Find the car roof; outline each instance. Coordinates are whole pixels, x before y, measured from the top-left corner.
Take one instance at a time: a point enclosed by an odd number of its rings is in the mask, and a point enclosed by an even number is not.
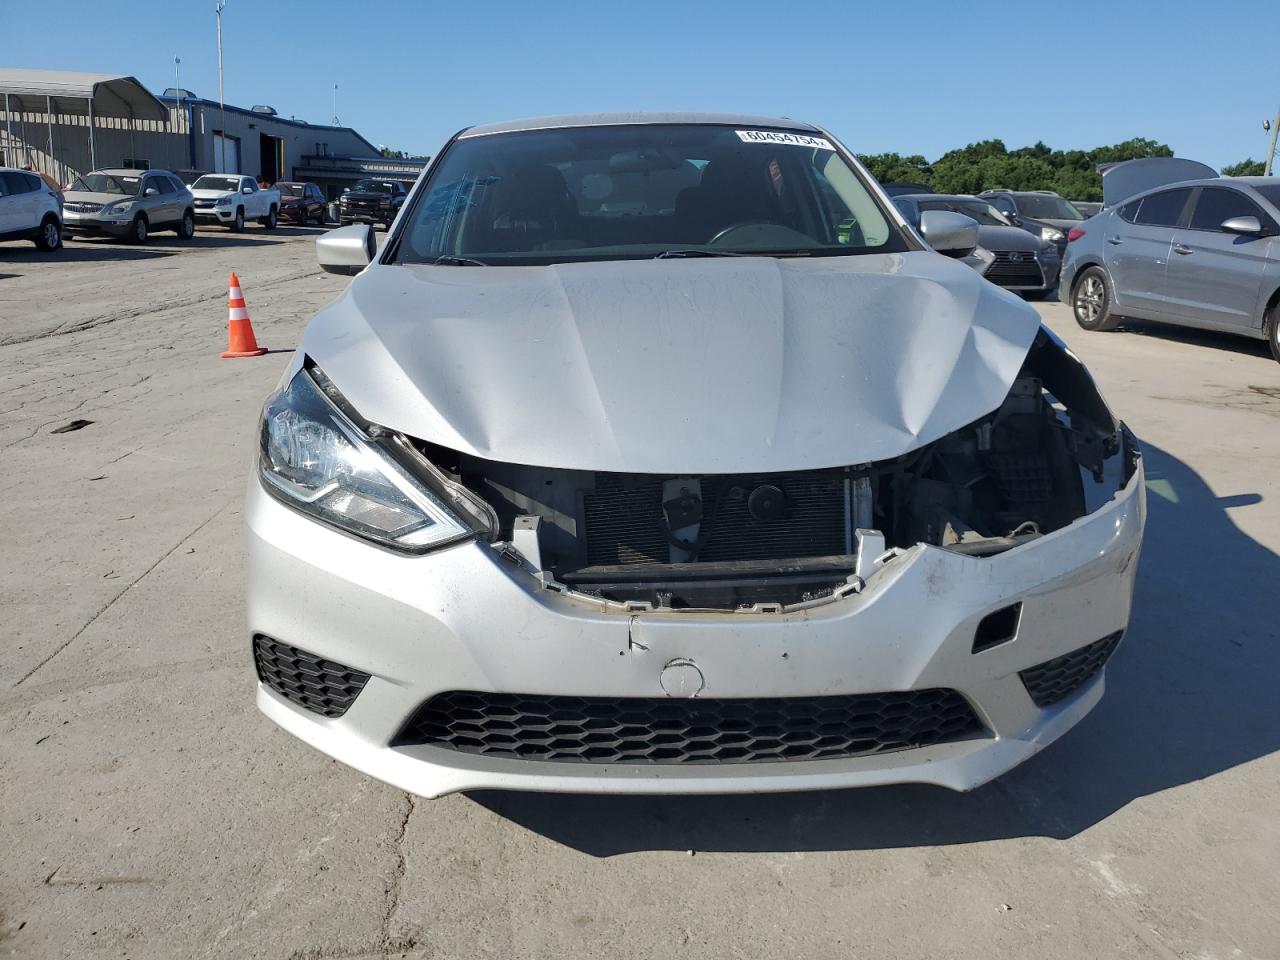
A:
[[[142,176],[149,173],[154,174],[158,173],[168,175],[170,171],[159,169],[119,168],[102,168],[90,172],[111,175]]]
[[[918,201],[983,201],[982,197],[971,195],[924,193],[902,195],[891,199],[910,199]]]
[[[672,112],[617,112],[545,116],[477,125],[468,128],[458,135],[460,139],[505,133],[577,127],[662,124],[715,125],[776,128],[811,134],[822,134],[821,129],[810,124],[784,118],[728,113]]]

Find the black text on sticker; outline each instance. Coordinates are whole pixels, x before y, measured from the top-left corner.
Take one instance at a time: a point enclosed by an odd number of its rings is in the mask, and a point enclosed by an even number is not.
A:
[[[776,131],[758,130],[736,130],[737,135],[742,142],[791,145],[828,150],[834,150],[834,146],[824,138]]]

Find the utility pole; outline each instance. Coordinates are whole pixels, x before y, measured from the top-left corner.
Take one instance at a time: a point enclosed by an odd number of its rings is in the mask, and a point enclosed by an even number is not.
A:
[[[217,23],[218,84],[219,89],[220,125],[221,173],[227,173],[225,152],[226,146],[225,111],[223,76],[222,36],[221,25],[221,14],[228,0],[217,0],[215,7],[215,12]]]
[[[182,90],[180,82],[180,57],[174,56],[175,70],[175,86],[176,108],[176,116],[181,116],[182,106]]]
[[[333,113],[331,125],[336,127],[341,125],[338,115],[337,108],[337,98],[338,84],[335,82],[333,89]]]
[[[1277,137],[1280,132],[1280,108],[1278,108],[1274,123],[1270,124],[1271,130],[1271,140],[1265,164],[1264,173],[1265,176],[1271,176],[1273,161],[1277,147]],[[1264,121],[1264,130],[1269,125]]]

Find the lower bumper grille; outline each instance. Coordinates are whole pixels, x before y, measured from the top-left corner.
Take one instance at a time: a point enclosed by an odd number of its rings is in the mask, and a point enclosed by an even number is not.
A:
[[[311,711],[329,718],[341,717],[346,712],[369,679],[370,675],[333,661],[322,659],[300,649],[280,643],[259,634],[253,641],[255,663],[259,679],[286,699]]]
[[[1044,278],[1040,265],[1032,253],[1012,253],[998,250],[994,255],[994,261],[985,274],[986,279],[1003,286],[1043,286]]]
[[[437,695],[421,707],[393,742],[393,746],[429,744],[470,754],[538,761],[649,764],[696,764],[772,762],[846,758],[915,748],[974,737],[985,730],[966,699],[953,690],[932,689],[919,691],[795,698],[739,699],[602,698],[453,691]]]
[[[1070,696],[1096,675],[1116,649],[1124,632],[1117,632],[1089,645],[1021,672],[1020,676],[1029,694],[1036,705],[1042,708],[1050,706]]]

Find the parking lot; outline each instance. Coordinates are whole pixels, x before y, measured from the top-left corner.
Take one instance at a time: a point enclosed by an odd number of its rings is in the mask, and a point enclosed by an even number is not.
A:
[[[517,957],[1033,957],[1271,958],[1280,953],[1280,916],[1275,901],[1280,825],[1275,817],[1280,737],[1274,682],[1280,670],[1280,629],[1273,611],[1280,552],[1280,369],[1261,342],[1142,323],[1113,334],[1085,334],[1058,301],[1035,304],[1051,327],[1079,353],[1144,446],[1150,513],[1131,630],[1110,668],[1104,702],[1065,739],[997,782],[964,796],[928,786],[735,798],[623,798],[484,793],[418,801],[308,749],[257,714],[243,610],[241,500],[254,453],[256,418],[312,313],[348,283],[316,268],[312,228],[239,233],[202,230],[188,243],[160,234],[142,249],[101,240],[72,242],[59,254],[38,254],[29,243],[0,244],[0,529],[0,621],[0,955],[18,957],[228,958]],[[225,361],[227,274],[239,273],[258,339],[272,351],[260,359]]]

